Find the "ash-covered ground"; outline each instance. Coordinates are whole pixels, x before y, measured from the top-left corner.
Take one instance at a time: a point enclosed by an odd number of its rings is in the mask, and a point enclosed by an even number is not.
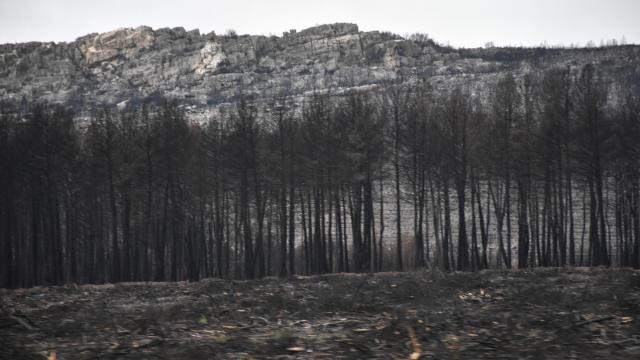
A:
[[[140,283],[47,287],[0,291],[3,303],[0,318],[0,359],[113,359],[324,358],[475,359],[484,358],[539,359],[640,359],[640,270],[579,269],[545,269],[446,274],[436,271],[406,273],[344,274],[247,281],[233,281],[210,279],[192,283]]]

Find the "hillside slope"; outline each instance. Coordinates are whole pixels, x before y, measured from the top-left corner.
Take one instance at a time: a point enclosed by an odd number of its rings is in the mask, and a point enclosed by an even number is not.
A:
[[[152,30],[148,27],[120,29],[101,34],[89,34],[69,43],[29,43],[0,45],[0,98],[7,100],[44,100],[72,105],[81,111],[97,104],[115,104],[130,100],[167,96],[178,99],[188,106],[192,116],[202,115],[209,109],[234,101],[240,92],[253,95],[259,99],[268,99],[278,94],[299,98],[315,90],[343,91],[350,88],[370,88],[386,82],[409,82],[424,79],[438,89],[464,84],[476,92],[496,79],[496,75],[506,71],[522,74],[556,66],[568,66],[578,68],[587,63],[595,63],[614,80],[640,71],[640,47],[635,45],[588,49],[502,48],[478,49],[457,49],[441,46],[424,36],[415,36],[410,40],[393,34],[375,31],[362,33],[355,24],[341,23],[314,27],[297,32],[293,30],[278,37],[201,34],[198,30],[186,31],[182,28]]]

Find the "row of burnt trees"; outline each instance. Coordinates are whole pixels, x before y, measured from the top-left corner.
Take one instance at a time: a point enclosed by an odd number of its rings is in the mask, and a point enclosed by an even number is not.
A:
[[[1,198],[0,223],[1,286],[12,287],[52,283],[196,279],[213,276],[238,278],[350,271],[402,270],[433,265],[448,270],[476,270],[490,267],[588,265],[640,266],[640,107],[637,78],[617,79],[615,87],[590,64],[580,69],[558,68],[517,78],[507,73],[489,87],[489,97],[481,98],[469,87],[437,92],[423,82],[387,87],[375,93],[316,94],[305,100],[301,110],[278,96],[265,106],[254,106],[248,98],[202,125],[187,122],[179,103],[167,101],[160,105],[143,104],[118,110],[106,106],[95,111],[89,123],[73,123],[71,114],[62,107],[38,104],[2,104],[0,123]]]

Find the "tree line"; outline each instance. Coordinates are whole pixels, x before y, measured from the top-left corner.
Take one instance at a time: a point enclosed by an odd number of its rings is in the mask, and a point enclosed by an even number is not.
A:
[[[297,105],[284,96],[275,96],[260,107],[249,96],[241,96],[234,106],[202,123],[189,122],[179,101],[142,102],[119,109],[108,106],[97,107],[87,122],[75,122],[73,112],[61,105],[1,102],[0,107],[0,250],[2,287],[26,287],[40,284],[197,280],[204,277],[245,278],[338,272],[360,272],[438,267],[446,271],[541,266],[640,266],[640,104],[637,75],[611,81],[592,64],[579,68],[558,67],[525,75],[503,74],[480,94],[473,93],[471,85],[436,91],[424,81],[385,85],[376,91],[336,94],[316,92]]]

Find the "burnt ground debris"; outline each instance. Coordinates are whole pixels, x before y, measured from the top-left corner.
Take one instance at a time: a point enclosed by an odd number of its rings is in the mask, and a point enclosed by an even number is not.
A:
[[[282,358],[356,358],[467,359],[490,358],[535,359],[640,359],[640,271],[624,269],[552,269],[485,271],[474,273],[443,273],[436,270],[409,273],[341,274],[242,281],[208,279],[197,282],[129,283],[98,285],[72,285],[0,291],[2,302],[0,317],[0,359],[141,359]]]

